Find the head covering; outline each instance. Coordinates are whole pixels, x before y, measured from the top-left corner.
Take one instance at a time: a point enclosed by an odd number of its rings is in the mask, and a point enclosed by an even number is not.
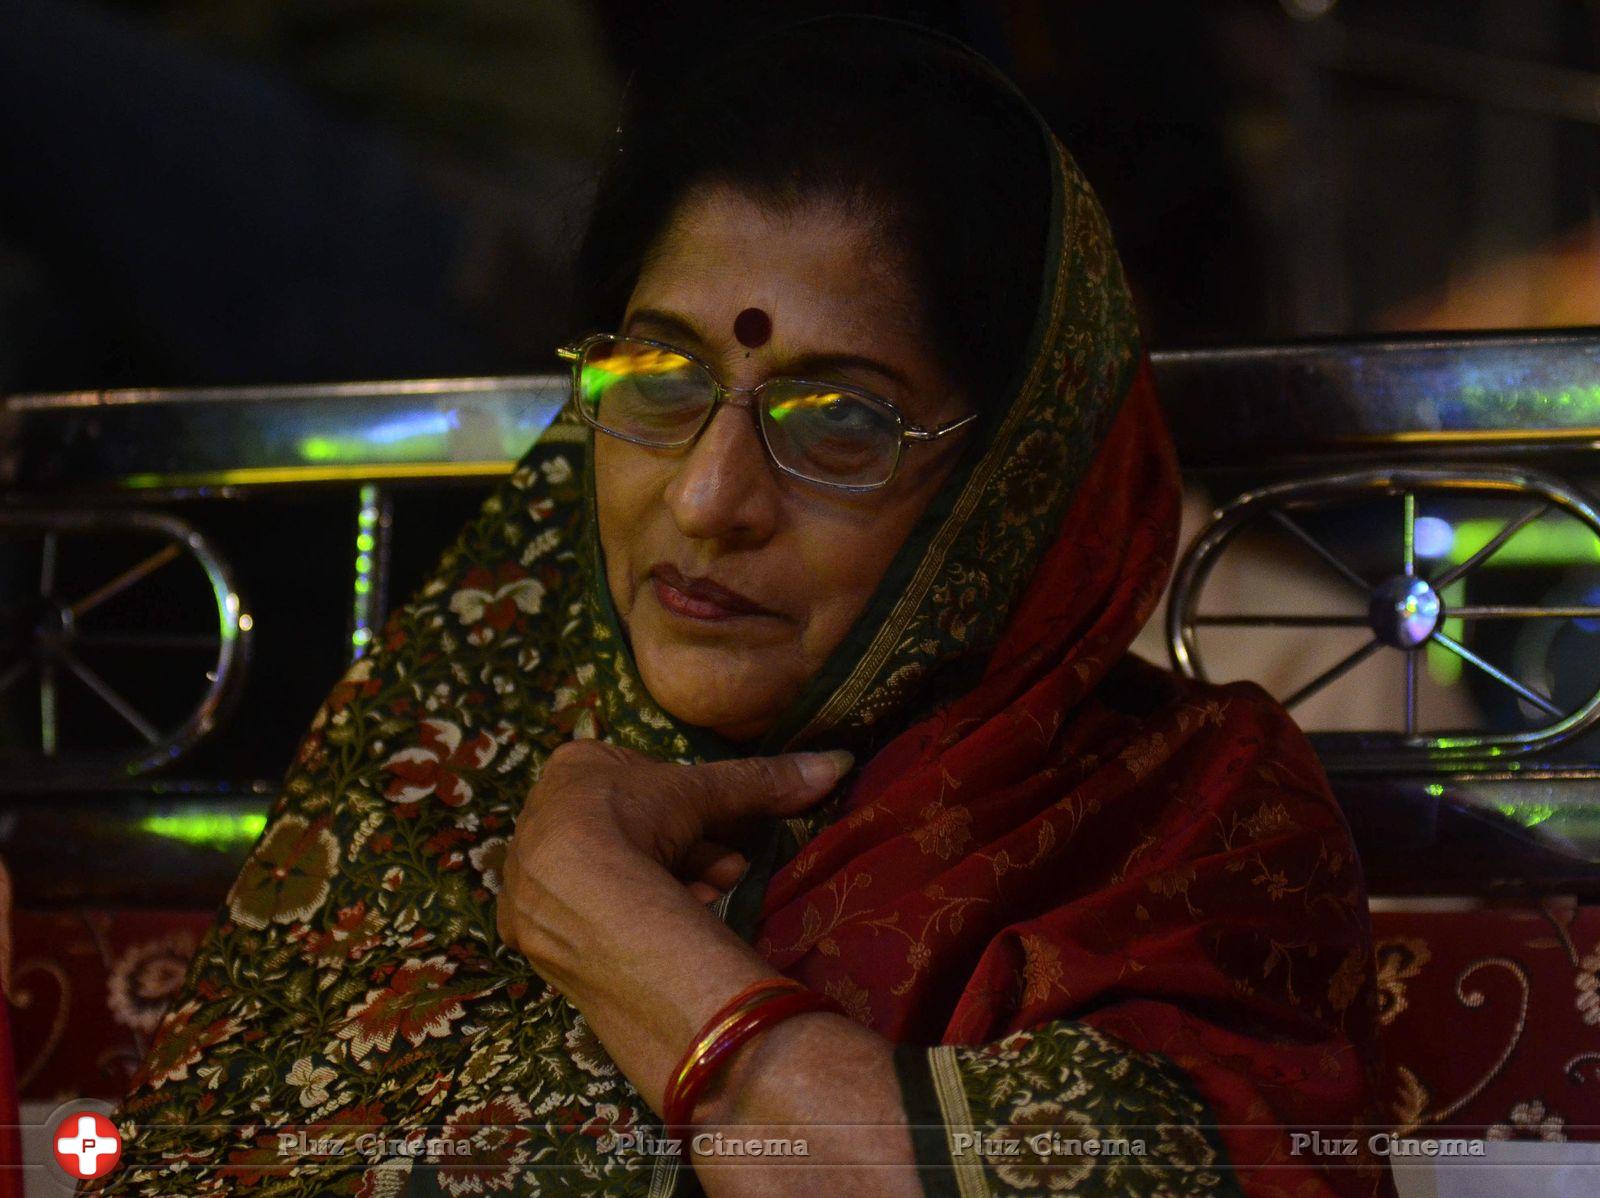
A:
[[[870,750],[906,724],[913,713],[972,683],[1009,622],[1014,603],[1060,528],[1063,514],[1129,388],[1141,357],[1137,321],[1105,218],[1086,181],[1032,109],[997,71],[962,47],[962,54],[991,79],[997,98],[1024,111],[1046,145],[1042,175],[1050,189],[1036,315],[1003,403],[969,437],[952,476],[923,513],[852,628],[775,727],[759,743],[731,746],[706,730],[680,725],[654,704],[639,679],[611,604],[596,529],[592,475],[588,480],[583,586],[590,600],[589,628],[600,687],[608,736],[632,747],[683,760],[823,746]],[[945,53],[958,43],[895,21],[829,18],[803,24],[803,29],[836,28],[842,40],[854,26],[865,26],[889,48],[924,40]]]
[[[1042,1025],[1091,1027],[1189,1095],[1186,1115],[1245,1127],[1193,1146],[1195,1165],[1288,1184],[1314,1175],[1286,1157],[1279,1123],[1357,1123],[1368,1094],[1371,981],[1362,883],[1343,822],[1303,737],[1259,687],[1189,684],[1125,655],[1165,586],[1176,541],[1179,478],[1104,215],[1070,157],[1049,137],[1053,205],[1037,322],[1015,392],[974,441],[903,547],[857,625],[762,745],[734,747],[661,711],[639,680],[609,598],[597,535],[587,427],[564,415],[531,450],[318,713],[264,831],[117,1117],[139,1127],[107,1192],[149,1183],[257,1180],[287,1163],[275,1154],[281,1124],[305,1126],[309,1140],[373,1124],[475,1144],[436,1175],[444,1193],[492,1193],[560,1166],[563,1192],[645,1192],[649,1163],[607,1149],[615,1133],[656,1123],[577,1012],[496,939],[493,906],[504,849],[532,779],[551,750],[573,736],[598,736],[675,760],[844,744],[866,760],[823,808],[767,829],[725,915],[774,966],[837,998],[854,1017],[893,1040],[921,1046],[983,1045]],[[381,1193],[382,1169],[355,1157],[305,1164],[305,1193],[327,1192],[341,1169],[361,1174],[360,1193]],[[491,1160],[477,1132],[499,1127]]]

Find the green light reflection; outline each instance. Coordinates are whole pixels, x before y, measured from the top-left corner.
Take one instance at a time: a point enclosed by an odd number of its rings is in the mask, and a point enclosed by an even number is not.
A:
[[[1502,802],[1494,805],[1499,813],[1526,827],[1532,828],[1549,820],[1556,814],[1556,807],[1546,803],[1524,803]]]
[[[144,816],[137,822],[140,830],[154,835],[224,851],[234,849],[257,840],[266,826],[267,816],[263,813],[194,813]]]
[[[1499,567],[1518,566],[1586,565],[1600,563],[1600,539],[1584,524],[1564,514],[1559,517],[1546,516],[1534,521],[1517,532],[1485,562]],[[1500,519],[1465,519],[1455,526],[1454,541],[1446,559],[1452,563],[1464,562],[1496,536],[1505,524]]]
[[[1429,643],[1425,648],[1427,672],[1441,686],[1451,686],[1460,680],[1465,662],[1459,656],[1435,643]],[[1441,590],[1439,597],[1445,606],[1446,618],[1440,623],[1440,632],[1459,642],[1464,640],[1464,621],[1458,618],[1451,618],[1448,614],[1450,607],[1465,603],[1465,579],[1460,579]]]

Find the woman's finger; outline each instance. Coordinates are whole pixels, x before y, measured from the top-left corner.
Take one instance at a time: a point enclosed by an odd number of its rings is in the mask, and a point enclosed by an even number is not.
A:
[[[495,927],[500,940],[509,947],[516,948],[513,892],[515,876],[511,855],[508,851],[505,864],[499,872],[499,889],[496,896]]]
[[[689,766],[673,767],[680,782],[694,798],[703,827],[718,827],[761,815],[789,815],[804,809],[829,793],[855,762],[852,754],[841,750],[734,759]]]
[[[688,891],[696,900],[708,905],[714,902],[722,896],[723,892],[715,887],[699,881],[689,882],[687,887]]]
[[[699,880],[724,890],[732,888],[740,880],[748,865],[747,859],[740,853],[732,852],[713,862],[697,876]]]
[[[727,845],[711,839],[705,839],[694,844],[684,853],[675,866],[675,873],[680,877],[686,879],[697,878],[714,863],[735,850]]]
[[[496,932],[501,942],[509,947],[515,948],[513,933],[513,923],[509,916],[509,904],[503,891],[496,904],[495,919]]]
[[[691,847],[681,860],[676,871],[677,876],[685,880],[698,880],[726,889],[736,882],[748,863],[745,857],[736,850],[712,840],[704,840]]]

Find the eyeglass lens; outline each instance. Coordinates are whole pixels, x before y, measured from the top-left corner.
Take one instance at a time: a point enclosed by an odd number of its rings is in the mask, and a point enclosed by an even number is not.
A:
[[[825,385],[777,378],[760,388],[760,424],[772,457],[781,467],[801,477],[825,484],[858,487],[881,486],[893,472],[900,444],[900,428],[893,412],[864,398]],[[578,397],[588,419],[603,430],[641,444],[670,447],[686,444],[699,432],[715,399],[716,383],[706,367],[681,354],[646,343],[622,339],[595,341],[585,348],[578,367]]]

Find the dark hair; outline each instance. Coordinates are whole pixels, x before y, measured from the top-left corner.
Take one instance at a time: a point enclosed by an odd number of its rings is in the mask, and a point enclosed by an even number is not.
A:
[[[589,329],[608,328],[620,317],[646,256],[692,187],[722,182],[781,209],[821,197],[842,201],[876,220],[889,246],[900,255],[921,300],[924,329],[948,374],[984,409],[1005,399],[1021,367],[1042,284],[1051,187],[1044,137],[1036,115],[985,60],[945,38],[896,21],[833,17],[789,27],[701,65],[686,65],[652,87],[635,80],[578,260],[576,313]]]

